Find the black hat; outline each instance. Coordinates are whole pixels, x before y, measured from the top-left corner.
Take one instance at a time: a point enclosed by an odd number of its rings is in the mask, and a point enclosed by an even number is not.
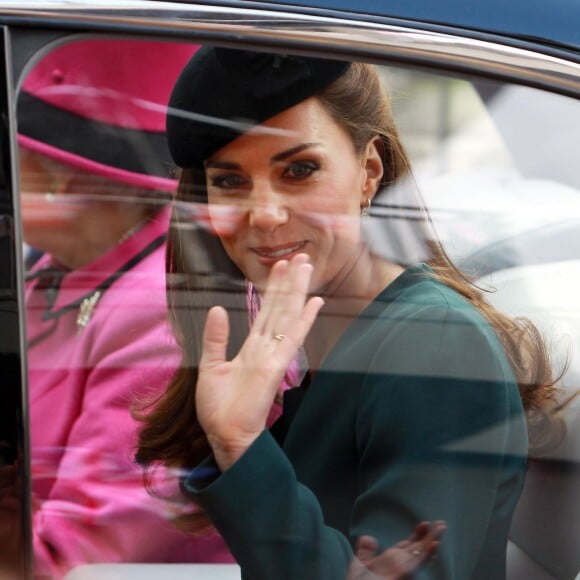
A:
[[[186,168],[201,167],[205,159],[225,145],[258,124],[322,91],[345,73],[350,63],[326,59],[265,53],[243,50],[205,46],[198,51],[185,67],[177,81],[170,98],[167,119],[167,136],[171,155],[178,166]]]

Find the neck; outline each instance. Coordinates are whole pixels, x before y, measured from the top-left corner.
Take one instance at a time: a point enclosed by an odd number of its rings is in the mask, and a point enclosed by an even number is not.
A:
[[[340,280],[323,293],[325,304],[307,338],[304,346],[311,370],[316,370],[347,328],[372,301],[396,278],[404,271],[402,267],[371,254],[365,247],[359,254]]]

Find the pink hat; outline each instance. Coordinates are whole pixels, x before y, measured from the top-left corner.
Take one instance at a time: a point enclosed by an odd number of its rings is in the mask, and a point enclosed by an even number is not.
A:
[[[18,141],[21,146],[83,170],[134,186],[155,190],[172,191],[176,182],[170,177],[169,168],[171,163],[165,136],[165,120],[169,96],[179,74],[198,47],[184,44],[130,40],[99,40],[78,41],[57,48],[40,61],[27,76],[18,99],[17,117],[18,125]]]

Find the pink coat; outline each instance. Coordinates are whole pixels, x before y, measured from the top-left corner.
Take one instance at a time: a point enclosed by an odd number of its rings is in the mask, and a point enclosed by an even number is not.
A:
[[[49,267],[59,267],[47,255],[35,265],[26,287],[30,418],[31,431],[34,551],[37,576],[59,577],[78,564],[93,562],[230,562],[232,558],[218,534],[193,538],[182,535],[171,525],[169,505],[150,496],[143,486],[141,469],[133,463],[137,424],[131,417],[130,408],[136,402],[165,388],[179,362],[179,354],[167,323],[164,281],[165,235],[170,211],[166,209],[133,236],[87,266],[71,272],[64,272],[58,288],[46,288],[51,285],[38,272]],[[78,303],[83,297],[90,300],[82,308]],[[111,275],[124,269],[125,273],[112,279]],[[105,285],[99,299],[94,292]],[[79,314],[84,314],[84,320],[76,321]],[[129,260],[137,262],[127,269]]]

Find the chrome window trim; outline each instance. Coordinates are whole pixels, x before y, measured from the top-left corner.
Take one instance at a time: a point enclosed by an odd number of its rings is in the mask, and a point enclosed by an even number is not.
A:
[[[139,0],[123,1],[102,0],[98,3],[79,0],[32,0],[24,8],[13,2],[0,1],[0,17],[8,18],[14,22],[45,26],[57,23],[64,29],[76,26],[86,30],[92,29],[161,35],[196,36],[202,41],[205,37],[232,43],[242,41],[273,47],[289,47],[305,50],[321,50],[338,55],[358,55],[362,58],[384,59],[456,70],[503,78],[564,93],[576,97],[580,97],[580,64],[529,50],[492,42],[436,32],[419,31],[409,28],[352,20],[345,20],[323,16],[303,15],[276,10],[264,10]]]

